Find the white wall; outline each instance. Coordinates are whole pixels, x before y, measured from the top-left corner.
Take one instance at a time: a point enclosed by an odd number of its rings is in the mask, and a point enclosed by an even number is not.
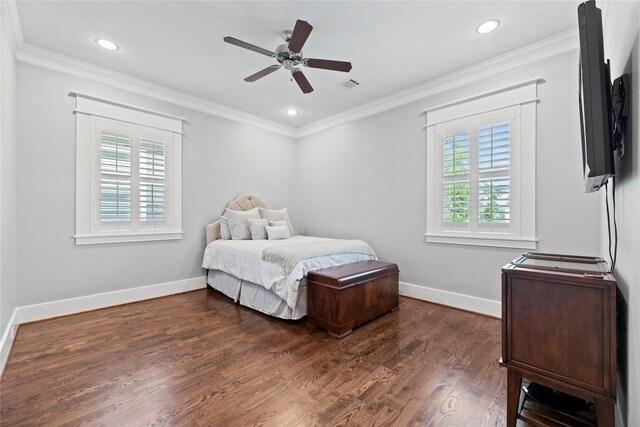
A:
[[[404,282],[496,301],[501,300],[500,268],[525,250],[518,250],[425,243],[425,142],[423,109],[535,77],[542,77],[547,81],[539,86],[537,137],[537,232],[539,240],[538,251],[598,255],[600,240],[599,229],[600,213],[598,195],[585,195],[581,177],[582,172],[577,105],[577,50],[501,73],[490,78],[372,116],[301,138],[298,148],[298,167],[297,208],[307,232],[314,235],[361,238],[369,241],[380,257],[398,263]]]
[[[16,211],[16,152],[17,148],[16,129],[16,63],[4,15],[0,21],[0,148],[0,337],[4,334],[13,312],[17,305],[17,254]],[[7,349],[0,347],[0,352]],[[0,8],[2,15],[4,10]],[[0,355],[1,360],[4,355]]]
[[[598,5],[603,9],[605,56],[611,60],[611,74],[613,79],[624,73],[630,73],[631,79],[631,114],[629,126],[626,136],[626,154],[616,165],[616,199],[619,243],[618,248],[618,257],[615,274],[619,287],[619,314],[621,318],[619,324],[619,347],[620,357],[617,412],[619,416],[618,425],[640,426],[640,409],[638,405],[640,401],[640,263],[640,177],[639,173],[640,157],[640,3],[612,1]],[[608,259],[608,238],[603,236],[601,255]],[[602,234],[606,237],[607,229],[605,215],[602,226]]]
[[[202,276],[201,261],[205,244],[204,226],[219,215],[228,201],[240,194],[249,192],[260,195],[268,205],[277,208],[292,204],[294,188],[295,139],[250,126],[219,118],[129,93],[119,89],[21,62],[18,66],[18,135],[20,143],[18,151],[18,265],[19,279],[18,302],[20,306]],[[74,245],[75,203],[75,133],[74,99],[66,95],[72,90],[82,92],[184,117],[187,121],[183,146],[183,239],[178,241],[80,246]]]

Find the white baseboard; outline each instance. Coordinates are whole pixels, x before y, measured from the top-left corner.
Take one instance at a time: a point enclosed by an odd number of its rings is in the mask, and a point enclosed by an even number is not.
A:
[[[30,322],[97,309],[154,298],[200,289],[206,287],[206,276],[199,277],[152,285],[97,294],[74,298],[18,307],[17,323],[23,323]]]
[[[403,282],[399,283],[399,291],[400,295],[414,298],[436,303],[478,313],[499,318],[501,317],[501,302],[480,298],[458,293],[421,286]]]
[[[78,313],[86,311],[118,305],[200,289],[206,288],[206,276],[198,277],[152,285],[115,291],[32,305],[17,307],[14,311],[3,334],[0,343],[0,377],[3,372],[15,335],[15,326],[24,323]]]
[[[2,338],[0,342],[0,379],[4,369],[5,365],[8,358],[9,353],[11,349],[15,335],[15,331],[14,326],[17,326],[18,309],[16,308],[13,313],[4,331],[3,330]]]

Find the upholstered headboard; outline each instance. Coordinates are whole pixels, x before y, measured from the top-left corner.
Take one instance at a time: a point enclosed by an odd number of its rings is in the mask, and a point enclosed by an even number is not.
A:
[[[255,196],[250,194],[245,194],[240,196],[228,203],[227,208],[233,210],[246,211],[258,207],[267,208],[266,204],[262,200]],[[214,222],[206,226],[206,239],[207,245],[220,238],[220,224],[219,220],[215,220]]]

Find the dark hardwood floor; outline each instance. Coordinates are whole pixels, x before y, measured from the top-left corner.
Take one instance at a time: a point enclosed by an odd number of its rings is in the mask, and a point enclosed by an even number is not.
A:
[[[506,402],[506,371],[498,367],[501,333],[499,320],[402,297],[400,309],[362,326],[340,341],[302,321],[292,322],[273,319],[243,307],[208,289],[177,295],[20,326],[0,387],[0,421],[2,426],[85,425],[130,426],[149,425],[233,426],[237,425],[308,426],[369,426],[373,425],[468,426],[472,427],[504,425]]]

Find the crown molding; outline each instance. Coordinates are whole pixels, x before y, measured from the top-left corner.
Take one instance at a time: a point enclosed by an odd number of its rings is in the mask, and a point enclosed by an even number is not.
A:
[[[296,136],[295,129],[242,111],[195,96],[189,95],[179,91],[138,78],[114,71],[24,43],[16,52],[17,59],[22,62],[46,68],[113,86],[151,98],[223,118],[255,126],[273,132],[292,137]]]
[[[297,138],[302,137],[348,122],[364,118],[468,84],[484,79],[498,73],[577,49],[579,45],[577,28],[576,28],[492,58],[433,79],[390,95],[325,118],[297,129]]]
[[[236,109],[150,82],[28,44],[24,42],[17,8],[16,0],[0,0],[0,6],[8,24],[10,35],[16,58],[20,61],[113,86],[148,97],[226,119],[255,126],[269,131],[296,138],[300,138],[344,123],[364,118],[468,84],[481,80],[500,72],[538,61],[577,49],[579,45],[577,28],[567,31],[481,62],[435,78],[415,86],[344,111],[298,128],[288,126]]]
[[[7,25],[9,30],[8,33],[12,47],[15,53],[19,46],[23,45],[23,35],[17,8],[17,2],[13,0],[0,0],[0,10],[3,18],[3,22]]]

